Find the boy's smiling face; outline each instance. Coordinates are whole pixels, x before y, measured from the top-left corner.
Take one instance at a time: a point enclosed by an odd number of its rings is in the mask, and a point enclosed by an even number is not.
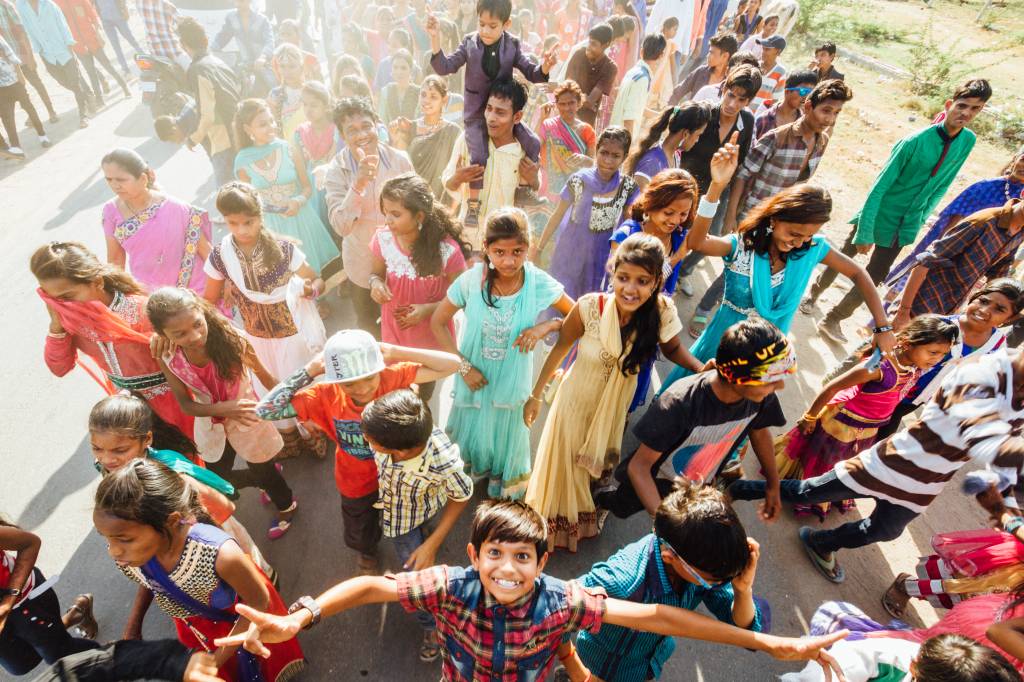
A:
[[[472,542],[466,547],[472,566],[478,571],[483,588],[499,603],[505,605],[514,603],[529,593],[534,588],[534,582],[540,575],[548,559],[547,552],[538,559],[536,545],[526,542],[504,542],[487,540],[482,543],[478,553]]]

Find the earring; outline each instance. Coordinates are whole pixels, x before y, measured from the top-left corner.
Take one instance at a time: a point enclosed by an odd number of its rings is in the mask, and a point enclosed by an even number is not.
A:
[[[488,267],[490,270],[494,270],[496,269],[494,264],[493,263],[493,262],[488,261]]]
[[[423,227],[423,223],[422,222],[418,222],[420,223],[417,223],[417,231],[422,231]]]
[[[770,222],[768,228],[767,226],[766,233],[769,235],[773,233],[774,229],[774,223]]]

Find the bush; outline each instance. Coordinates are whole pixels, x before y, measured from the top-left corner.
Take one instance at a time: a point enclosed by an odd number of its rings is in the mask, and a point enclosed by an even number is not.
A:
[[[957,40],[951,44],[938,42],[934,36],[930,20],[923,32],[911,40],[910,60],[907,66],[911,76],[910,85],[911,92],[928,98],[945,97],[952,84],[960,80],[972,70],[966,62],[957,56]]]

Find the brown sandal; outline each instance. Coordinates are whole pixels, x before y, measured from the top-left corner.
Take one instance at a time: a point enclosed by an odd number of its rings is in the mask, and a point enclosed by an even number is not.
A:
[[[65,614],[68,623],[67,627],[74,627],[81,636],[87,639],[94,639],[98,633],[98,624],[94,616],[93,608],[94,600],[92,594],[82,594],[77,597]]]
[[[911,596],[906,592],[905,581],[912,577],[906,573],[900,573],[893,582],[881,598],[882,605],[886,612],[894,618],[902,620],[905,616],[905,612]]]

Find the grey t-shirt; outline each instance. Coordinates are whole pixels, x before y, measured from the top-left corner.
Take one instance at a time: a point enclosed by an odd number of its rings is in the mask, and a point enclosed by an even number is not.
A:
[[[682,378],[664,391],[634,427],[634,433],[643,444],[663,454],[652,468],[652,477],[670,480],[682,476],[692,481],[707,482],[712,478],[726,457],[748,434],[750,430],[785,425],[785,418],[777,396],[773,393],[759,403],[747,400],[729,404],[722,402],[711,388],[712,371]],[[621,482],[628,478],[626,471],[631,454],[620,465],[615,474]]]

